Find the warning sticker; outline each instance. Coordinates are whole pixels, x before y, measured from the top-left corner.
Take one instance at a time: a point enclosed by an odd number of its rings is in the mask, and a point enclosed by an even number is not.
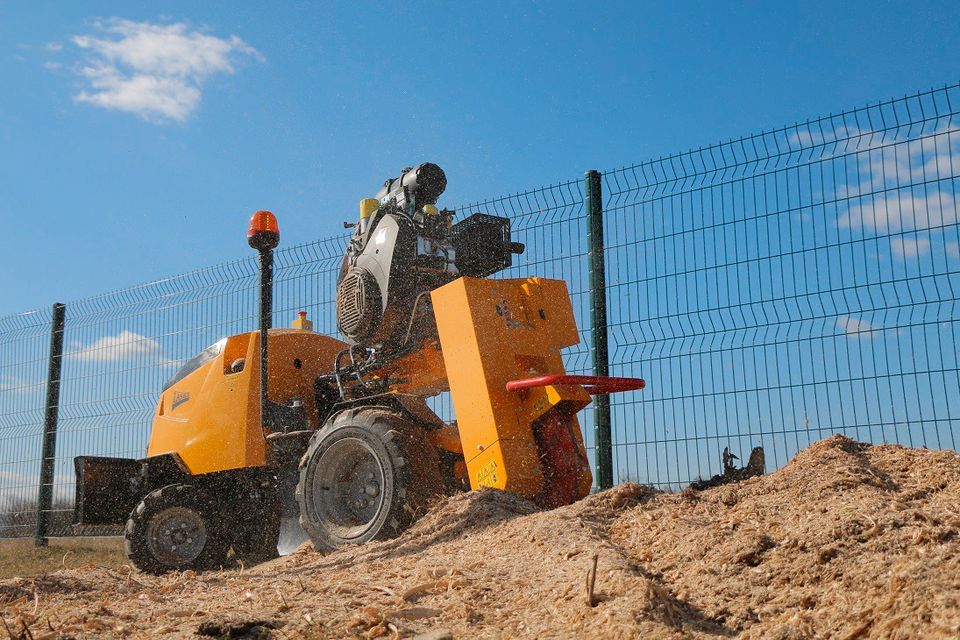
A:
[[[498,482],[498,466],[495,460],[492,460],[484,465],[477,473],[477,486],[495,486]]]

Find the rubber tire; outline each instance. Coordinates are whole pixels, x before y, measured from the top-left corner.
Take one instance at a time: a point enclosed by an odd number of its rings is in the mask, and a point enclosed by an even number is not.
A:
[[[296,495],[300,511],[300,525],[310,537],[315,549],[322,551],[332,551],[343,546],[393,538],[398,535],[424,513],[431,500],[444,493],[436,449],[423,435],[422,428],[393,411],[377,407],[346,410],[332,416],[323,427],[314,434],[300,464],[300,479],[297,486]],[[313,501],[313,478],[323,452],[338,440],[348,437],[360,439],[369,445],[384,471],[383,504],[371,521],[375,523],[360,536],[346,540],[332,533],[317,513]]]
[[[231,542],[235,557],[247,567],[279,557],[278,547],[281,523],[281,504],[276,488],[261,487],[254,491],[258,496],[248,496],[243,512],[237,514],[237,520]]]
[[[148,493],[133,510],[126,524],[124,548],[127,556],[135,567],[144,572],[158,575],[173,570],[202,570],[216,568],[225,565],[228,545],[226,537],[221,529],[221,520],[212,501],[191,485],[172,484]],[[153,517],[172,507],[183,507],[197,512],[203,520],[207,533],[207,543],[199,555],[191,562],[176,566],[170,566],[153,556],[147,543],[146,536],[148,524]]]

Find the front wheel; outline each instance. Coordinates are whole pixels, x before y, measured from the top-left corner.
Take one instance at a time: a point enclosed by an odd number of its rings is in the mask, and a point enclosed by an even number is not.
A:
[[[202,570],[225,565],[228,541],[221,531],[215,507],[207,496],[191,485],[175,484],[152,491],[143,498],[130,515],[125,528],[125,552],[134,566],[147,573],[160,574],[172,570]]]
[[[300,523],[317,549],[328,551],[345,545],[395,537],[425,511],[429,501],[443,491],[436,451],[424,435],[421,427],[395,412],[380,408],[362,408],[343,411],[335,415],[315,434],[301,463],[297,495],[300,511]]]

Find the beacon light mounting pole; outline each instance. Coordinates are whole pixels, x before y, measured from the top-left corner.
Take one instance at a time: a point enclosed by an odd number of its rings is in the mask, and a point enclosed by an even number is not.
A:
[[[271,211],[259,210],[254,213],[250,219],[247,236],[249,245],[258,251],[260,281],[259,290],[260,360],[260,420],[262,427],[266,427],[268,399],[268,334],[272,321],[273,267],[273,251],[279,243],[280,235],[277,219]]]

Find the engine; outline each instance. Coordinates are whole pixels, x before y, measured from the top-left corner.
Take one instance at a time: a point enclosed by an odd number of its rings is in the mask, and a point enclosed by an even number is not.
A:
[[[485,277],[512,265],[512,256],[524,250],[524,246],[511,240],[510,222],[507,218],[476,213],[455,224],[453,211],[434,206],[446,187],[446,175],[437,164],[425,163],[417,167],[404,169],[399,177],[387,180],[374,198],[361,201],[360,214],[343,259],[337,285],[336,307],[338,327],[349,343],[377,350],[382,354],[401,352],[417,346],[436,332],[429,292],[461,276]]]

